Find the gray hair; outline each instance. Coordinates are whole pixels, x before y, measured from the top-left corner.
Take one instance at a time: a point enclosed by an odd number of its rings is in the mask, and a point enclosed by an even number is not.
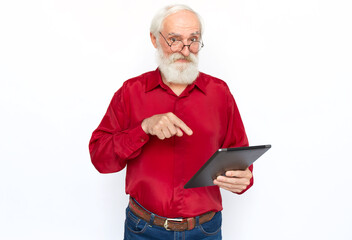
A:
[[[201,36],[203,32],[202,21],[202,20],[199,14],[189,7],[185,5],[180,4],[176,4],[174,5],[170,5],[160,9],[154,17],[151,23],[150,31],[158,40],[158,35],[161,30],[162,32],[163,23],[166,17],[172,14],[176,13],[180,11],[185,10],[189,11],[193,13],[197,16],[200,26],[200,30]]]

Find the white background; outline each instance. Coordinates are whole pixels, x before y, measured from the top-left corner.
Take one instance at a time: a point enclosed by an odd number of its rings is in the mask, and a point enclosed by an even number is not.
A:
[[[105,175],[99,174],[90,163],[88,144],[92,131],[97,127],[113,94],[127,79],[156,68],[155,51],[149,39],[149,24],[156,10],[173,1],[152,0],[127,1],[99,0],[1,0],[0,5],[0,162],[0,239],[8,240],[17,239],[73,239],[96,240],[122,239],[124,214],[128,198],[124,192],[124,172]],[[228,83],[238,103],[251,145],[272,143],[272,149],[255,164],[255,186],[242,196],[223,192],[224,206],[223,238],[241,240],[352,239],[351,153],[352,121],[351,105],[352,55],[352,6],[349,0],[294,0],[244,0],[226,1],[195,0],[184,1],[200,13],[205,22],[204,47],[200,54],[200,70],[224,80]]]

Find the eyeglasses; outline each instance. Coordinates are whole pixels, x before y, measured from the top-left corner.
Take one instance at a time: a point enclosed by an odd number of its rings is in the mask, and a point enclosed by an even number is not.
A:
[[[190,41],[192,42],[188,45],[185,45],[182,41],[178,40],[175,40],[170,43],[172,44],[169,44],[169,43],[166,38],[165,38],[161,32],[159,32],[160,34],[164,39],[170,48],[173,53],[182,51],[185,46],[187,46],[188,47],[190,52],[195,53],[195,54],[199,52],[202,47],[204,46],[203,42],[199,41]]]

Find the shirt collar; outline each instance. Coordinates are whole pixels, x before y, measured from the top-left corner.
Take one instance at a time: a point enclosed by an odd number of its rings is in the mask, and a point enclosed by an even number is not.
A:
[[[206,87],[205,80],[203,74],[204,73],[199,72],[199,74],[197,78],[194,83],[195,85],[195,87],[196,85],[198,89],[205,94],[206,94]]]
[[[152,73],[147,80],[146,84],[146,88],[145,92],[148,92],[152,90],[161,84],[162,81],[160,71],[158,68],[153,72]]]
[[[165,89],[166,87],[165,83],[162,81],[161,74],[159,69],[158,67],[148,79],[146,84],[146,88],[145,92],[148,92],[156,88],[156,87],[160,86]],[[204,78],[203,74],[200,72],[196,80],[190,85],[190,89],[193,89],[195,85],[199,90],[205,94],[206,94],[206,90]]]

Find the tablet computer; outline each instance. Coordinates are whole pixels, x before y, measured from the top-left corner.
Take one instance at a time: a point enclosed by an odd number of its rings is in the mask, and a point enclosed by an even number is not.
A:
[[[213,181],[216,177],[220,175],[224,175],[226,171],[233,170],[244,170],[248,167],[268,150],[271,148],[271,145],[258,145],[260,146],[255,146],[232,148],[225,148],[217,150],[212,156],[195,174],[185,185],[184,188],[191,188],[209,186],[214,186]]]

